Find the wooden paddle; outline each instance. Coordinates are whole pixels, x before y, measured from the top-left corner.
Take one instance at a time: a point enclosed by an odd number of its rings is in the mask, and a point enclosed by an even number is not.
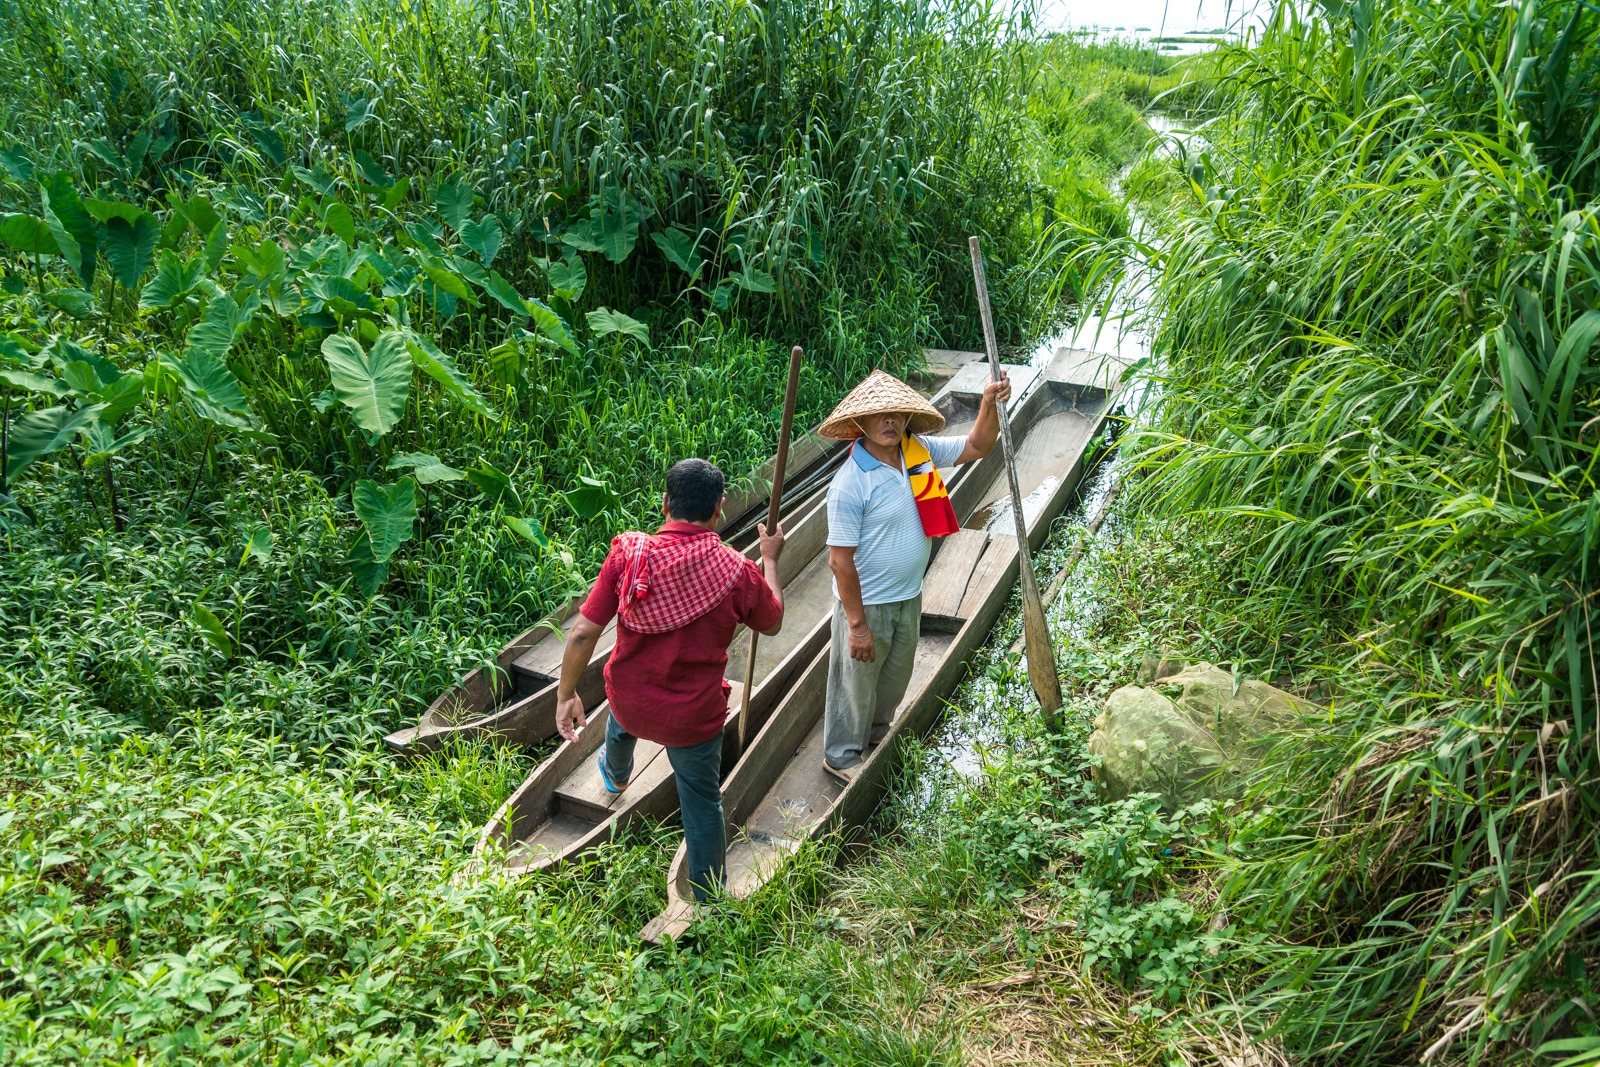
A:
[[[793,346],[791,353],[780,435],[775,462],[766,527],[770,533],[778,524],[788,453],[797,398],[797,391],[803,352],[801,346]],[[754,683],[754,674],[759,633],[751,628],[749,646],[737,728],[737,752],[743,753],[746,741],[749,702]]]
[[[1022,499],[1017,480],[1016,463],[1006,406],[1000,403],[998,410],[1001,440],[1009,483],[1018,547],[1023,605],[1025,639],[1031,683],[1049,722],[1057,721],[1062,704],[1053,650],[1031,556]],[[1000,380],[1001,371],[979,238],[972,235],[969,245],[986,349],[993,380]]]

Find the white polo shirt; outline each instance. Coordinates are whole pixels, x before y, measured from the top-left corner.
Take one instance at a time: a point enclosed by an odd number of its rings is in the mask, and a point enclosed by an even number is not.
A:
[[[834,477],[827,495],[828,546],[856,548],[855,558],[864,605],[887,604],[911,599],[920,593],[931,553],[931,539],[924,533],[921,518],[901,459],[895,466],[884,465],[871,455],[858,440]],[[965,448],[966,437],[917,437],[928,450],[933,464],[942,471],[953,466]],[[832,588],[836,599],[839,595],[836,580]]]

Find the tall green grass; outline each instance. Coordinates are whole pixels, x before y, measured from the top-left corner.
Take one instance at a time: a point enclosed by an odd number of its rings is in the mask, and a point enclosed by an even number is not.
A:
[[[180,180],[153,158],[129,169],[125,153],[143,133],[171,140],[166,159],[184,173],[249,181],[283,173],[282,162],[341,172],[355,148],[419,187],[443,173],[474,183],[507,227],[513,282],[544,249],[544,221],[559,228],[606,186],[620,186],[655,214],[647,229],[682,228],[710,262],[696,287],[648,239],[627,262],[592,264],[594,303],[625,309],[660,304],[670,317],[713,301],[713,283],[729,266],[759,268],[777,281],[773,300],[740,299],[741,312],[806,335],[824,355],[841,351],[828,325],[846,308],[870,317],[876,353],[897,356],[917,340],[952,345],[971,341],[971,300],[959,239],[984,232],[1001,271],[1030,267],[1032,155],[1024,141],[1026,96],[1039,68],[1035,52],[1010,37],[1007,20],[989,5],[908,0],[831,0],[827,4],[579,0],[479,4],[432,0],[407,4],[189,0],[155,9],[122,0],[6,0],[5,17],[18,30],[0,54],[0,126],[48,160],[142,188]],[[1001,285],[999,317],[1015,340],[1036,320],[1026,296]]]
[[[1225,51],[1207,108],[1214,118],[1176,163],[1143,166],[1132,183],[1158,220],[1156,304],[1159,405],[1132,444],[1144,469],[1139,502],[1156,513],[1200,516],[1252,542],[1236,573],[1256,604],[1309,612],[1342,633],[1335,643],[1293,645],[1301,670],[1337,659],[1339,692],[1326,731],[1305,740],[1259,778],[1255,813],[1216,858],[1221,905],[1241,927],[1274,935],[1219,1012],[1320,1062],[1502,1061],[1600,1055],[1587,1003],[1600,897],[1594,790],[1600,711],[1595,645],[1600,514],[1595,473],[1600,405],[1600,218],[1591,204],[1600,176],[1600,15],[1582,3],[1461,3],[1278,5],[1254,47]]]

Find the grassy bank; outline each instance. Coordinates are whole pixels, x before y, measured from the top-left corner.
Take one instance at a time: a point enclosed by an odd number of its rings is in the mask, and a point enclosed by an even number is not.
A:
[[[1583,4],[1442,4],[1301,10],[1282,4],[1254,49],[1225,51],[1204,107],[1212,120],[1185,154],[1140,165],[1129,182],[1160,237],[1137,252],[1155,262],[1157,403],[1129,444],[1138,472],[1131,485],[1150,553],[1176,540],[1202,575],[1188,624],[1167,628],[1160,644],[1262,677],[1289,675],[1326,705],[1327,721],[1280,748],[1233,803],[1181,818],[1202,827],[1175,860],[1123,879],[1130,916],[1168,907],[1176,940],[1147,939],[1112,969],[1202,1015],[1215,1033],[1245,1035],[1309,1062],[1591,1062],[1600,1049],[1591,1010],[1595,901],[1595,449],[1595,90],[1600,71],[1599,21]],[[1128,588],[1129,611],[1156,592],[1141,578]]]
[[[1104,184],[1141,138],[1122,95],[1058,116],[1059,79],[1099,86],[1110,66],[1072,46],[1011,43],[988,11],[968,5],[729,5],[541,6],[11,5],[0,71],[5,259],[0,301],[5,438],[0,677],[0,1045],[13,1062],[940,1062],[956,1054],[948,1030],[905,1030],[872,991],[881,976],[824,907],[833,873],[815,857],[691,955],[640,951],[634,933],[661,904],[671,829],[618,842],[581,870],[508,884],[453,884],[473,831],[527,770],[525,755],[477,745],[399,766],[375,742],[586,579],[615,530],[650,520],[666,464],[699,453],[740,475],[770,452],[786,345],[808,346],[801,417],[814,418],[870,366],[911,367],[921,345],[972,342],[961,237],[984,232],[1009,339],[1029,343],[1077,297],[1060,252],[1124,223]]]

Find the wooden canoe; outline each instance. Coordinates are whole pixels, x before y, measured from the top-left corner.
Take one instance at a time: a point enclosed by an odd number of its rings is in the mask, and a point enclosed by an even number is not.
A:
[[[565,635],[564,628],[583,598],[576,597],[545,619],[504,646],[492,666],[479,667],[438,697],[415,725],[388,735],[384,740],[394,752],[410,754],[434,750],[451,738],[494,736],[516,745],[531,746],[555,736],[555,693]],[[846,452],[842,444],[809,433],[793,441],[781,523],[785,528],[821,500],[829,479]],[[729,488],[721,532],[727,542],[754,559],[758,550],[755,525],[765,515],[774,463],[771,458],[747,478]],[[602,671],[614,645],[614,623],[606,628],[582,677],[578,691],[591,709],[604,700]]]
[[[905,738],[924,734],[936,722],[948,696],[1007,603],[1018,576],[1018,555],[1005,472],[997,467],[966,484],[957,508],[964,529],[943,540],[932,560],[924,583],[923,622],[912,681],[884,741],[870,751],[852,784],[844,786],[823,770],[823,725],[830,649],[823,647],[794,677],[723,784],[724,811],[728,824],[726,892],[744,898],[763,885],[802,844],[836,827],[862,824],[879,804]],[[1013,418],[1012,433],[1018,444],[1018,474],[1030,544],[1037,548],[1075,491],[1114,398],[1114,388],[1076,353],[1062,352]],[[684,848],[680,846],[669,870],[667,907],[641,931],[646,941],[676,938],[688,928],[694,914]],[[987,374],[987,367],[976,366],[973,375]]]
[[[509,870],[543,869],[579,855],[633,820],[644,816],[665,817],[677,809],[676,781],[663,748],[645,740],[637,745],[633,781],[620,796],[605,792],[596,765],[596,753],[603,742],[608,707],[601,702],[577,740],[564,743],[526,779],[482,831],[475,853],[485,857],[503,850]],[[800,675],[828,642],[833,599],[826,550],[827,519],[825,493],[821,493],[794,519],[786,521],[786,546],[779,566],[785,593],[785,617],[781,633],[759,640],[747,737],[754,737]],[[948,419],[944,434],[965,434],[975,422],[983,381],[970,374],[967,380],[954,380],[931,399]],[[980,503],[978,491],[1003,473],[998,449],[983,460],[956,469],[947,484],[959,515],[972,513]],[[1014,389],[1011,410],[1019,414],[1038,405],[1040,372],[1030,367],[1011,367]],[[729,709],[738,709],[748,647],[742,628],[734,639],[725,676],[735,686]],[[736,722],[731,714],[725,731],[724,774],[736,761]]]

